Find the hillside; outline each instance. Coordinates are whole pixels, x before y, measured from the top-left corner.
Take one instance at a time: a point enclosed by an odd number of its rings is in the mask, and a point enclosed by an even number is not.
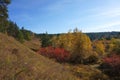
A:
[[[37,51],[40,49],[41,43],[39,38],[32,38],[32,39],[28,41],[26,40],[23,44],[27,47],[36,52]]]
[[[0,33],[0,80],[78,80],[71,74],[70,74],[69,70],[68,70],[61,65],[41,56],[40,55],[35,53],[28,48],[23,45],[17,41],[13,38],[11,37],[7,37],[9,36]]]

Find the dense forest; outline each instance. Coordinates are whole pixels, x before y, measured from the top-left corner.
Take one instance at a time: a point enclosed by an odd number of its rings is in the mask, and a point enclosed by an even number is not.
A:
[[[78,29],[76,28],[72,31],[66,32],[68,33],[54,34],[48,34],[47,32],[42,34],[38,34],[26,29],[23,28],[25,27],[20,28],[16,23],[10,20],[9,19],[7,7],[11,2],[10,0],[0,0],[0,33],[4,34],[8,36],[15,37],[13,38],[20,42],[20,44],[26,46],[23,44],[27,41],[32,41],[34,39],[38,39],[40,44],[39,47],[39,49],[32,49],[33,51],[29,51],[28,48],[24,48],[30,52],[30,53],[34,51],[36,54],[36,57],[38,54],[43,56],[47,58],[45,59],[49,59],[67,68],[71,74],[75,76],[79,79],[68,79],[71,80],[120,80],[120,32],[109,32],[89,33],[84,33]],[[45,80],[55,80],[53,76],[52,75],[51,79],[42,79]],[[13,53],[16,55],[16,53],[19,51],[17,50],[15,48]],[[36,79],[34,78],[30,78],[33,80],[41,80],[41,79],[37,77]],[[36,68],[32,67],[31,70],[33,70],[37,71],[38,67]],[[17,79],[9,79],[3,78],[3,80],[15,80]],[[12,58],[9,58],[8,60],[8,64],[10,64],[9,60]],[[16,77],[18,74],[22,72],[20,70],[20,72],[14,76]],[[33,60],[35,59],[30,59],[31,63],[33,62],[31,60],[35,61]],[[0,77],[1,79],[1,74],[2,72],[0,72]],[[26,80],[31,79],[27,77]],[[34,75],[38,75],[39,74],[35,74],[33,71]],[[19,60],[19,55],[17,55],[17,56]],[[49,62],[53,65],[55,65],[51,63],[52,62]],[[28,60],[29,62],[29,58],[27,58]],[[0,67],[2,66],[4,65],[0,65]],[[53,71],[51,70],[51,72],[55,72]],[[1,40],[3,39],[1,38],[0,38]],[[26,76],[25,73],[24,76]],[[35,64],[38,65],[40,64]],[[28,67],[29,68],[31,65]],[[1,71],[2,71],[2,69],[0,70]]]

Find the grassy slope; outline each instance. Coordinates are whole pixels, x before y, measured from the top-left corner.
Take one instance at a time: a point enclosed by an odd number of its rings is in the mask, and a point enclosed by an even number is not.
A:
[[[107,75],[106,75],[92,65],[78,65],[74,66],[71,66],[70,68],[74,74],[78,77],[83,80],[110,80]]]
[[[61,65],[50,60],[41,56],[40,55],[35,53],[28,48],[21,44],[17,41],[15,40],[11,37],[9,37],[0,33],[0,80],[78,80],[71,74],[70,74],[69,70],[66,69],[62,66]]]
[[[33,39],[29,41],[25,41],[23,44],[29,48],[34,51],[38,51],[40,48],[40,44],[41,46],[40,41],[38,38],[33,38]]]

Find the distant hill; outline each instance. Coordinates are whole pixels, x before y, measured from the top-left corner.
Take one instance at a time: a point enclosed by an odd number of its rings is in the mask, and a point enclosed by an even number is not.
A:
[[[111,32],[97,32],[85,33],[86,34],[90,37],[91,40],[94,40],[99,39],[97,40],[103,39],[103,38],[108,40],[112,38],[120,38],[120,32],[116,32],[115,31]],[[46,35],[50,38],[54,37],[52,36],[58,36],[62,34],[48,34]],[[36,34],[37,37],[44,38],[44,37],[46,34],[46,33],[42,34]],[[63,34],[65,34],[64,32]]]
[[[91,38],[89,39],[94,40],[99,39],[99,40],[103,38],[108,40],[112,38],[120,38],[120,32],[97,32],[99,33],[95,32],[97,33],[85,33]]]
[[[35,53],[31,50],[17,41],[13,38],[8,36],[1,33],[0,34],[0,80],[77,80],[69,71],[69,70],[65,68],[61,65],[52,61],[47,58],[44,57],[40,55]]]

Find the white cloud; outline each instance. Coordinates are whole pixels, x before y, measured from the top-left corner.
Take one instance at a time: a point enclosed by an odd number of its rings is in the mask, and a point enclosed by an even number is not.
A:
[[[117,22],[111,22],[98,26],[93,27],[89,30],[92,31],[112,31],[116,30],[120,31],[120,21],[115,21]],[[118,28],[118,26],[119,26],[119,27]],[[117,28],[116,29],[116,27],[117,27]]]
[[[101,17],[106,17],[110,18],[120,16],[120,8],[114,8],[109,10],[103,11],[102,11],[92,16],[97,17],[103,16]]]

